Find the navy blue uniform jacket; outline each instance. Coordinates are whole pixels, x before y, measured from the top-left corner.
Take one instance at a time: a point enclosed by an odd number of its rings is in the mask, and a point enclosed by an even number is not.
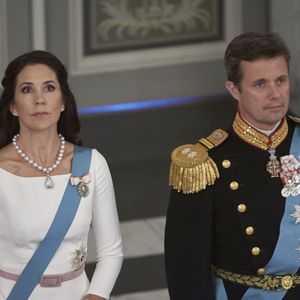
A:
[[[285,209],[285,198],[281,196],[281,190],[283,186],[279,178],[272,178],[266,170],[266,164],[269,159],[269,152],[258,149],[243,141],[230,128],[228,132],[229,136],[221,145],[209,151],[210,156],[218,166],[220,177],[213,186],[208,186],[205,190],[192,194],[185,194],[172,190],[168,208],[165,235],[165,256],[167,280],[171,300],[207,300],[214,299],[214,292],[211,269],[212,265],[236,273],[257,275],[257,270],[264,267],[271,258],[278,239],[280,224]],[[277,158],[289,154],[292,137],[295,125],[294,121],[289,121],[289,134],[276,150]],[[228,299],[233,300],[239,300],[248,288],[223,281]],[[287,292],[284,299],[300,299],[300,285]],[[240,187],[236,190],[231,190],[229,186],[232,181],[237,181]],[[252,247],[260,247],[260,255],[252,255],[251,251]],[[222,165],[222,160],[229,160],[232,164],[226,170]],[[242,213],[236,209],[240,203],[246,205],[246,211]],[[252,235],[247,235],[245,229],[250,226],[255,229]]]

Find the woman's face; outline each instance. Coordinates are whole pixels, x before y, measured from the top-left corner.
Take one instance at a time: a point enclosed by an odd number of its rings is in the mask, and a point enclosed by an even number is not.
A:
[[[56,74],[51,68],[43,64],[35,64],[33,65],[27,65],[19,74],[16,81],[15,94],[14,100],[10,108],[13,115],[18,117],[20,126],[20,132],[23,130],[28,130],[35,131],[53,129],[57,130],[57,123],[60,117],[61,112],[64,110],[64,104],[60,87]]]

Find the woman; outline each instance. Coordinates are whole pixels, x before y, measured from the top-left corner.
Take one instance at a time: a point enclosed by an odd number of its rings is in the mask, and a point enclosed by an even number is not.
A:
[[[53,55],[44,51],[32,51],[14,59],[7,67],[2,83],[4,89],[0,101],[0,254],[0,299],[46,299],[99,300],[108,299],[122,264],[122,245],[112,182],[109,170],[105,160],[98,151],[79,147],[80,143],[78,136],[80,126],[74,97],[68,86],[66,70],[61,62]],[[91,225],[96,239],[97,257],[96,269],[90,284],[84,271],[84,262],[86,257],[88,232]]]

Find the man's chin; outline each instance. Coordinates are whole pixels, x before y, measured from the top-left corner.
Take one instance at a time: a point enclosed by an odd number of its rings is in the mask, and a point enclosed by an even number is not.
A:
[[[266,119],[270,121],[270,123],[276,124],[276,123],[280,121],[286,116],[287,112],[288,111],[281,109],[277,109],[279,110],[274,110],[272,113],[267,116],[266,115]]]
[[[281,115],[277,117],[275,117],[273,118],[265,121],[264,123],[269,126],[272,127],[273,127],[279,123],[285,116],[284,114],[283,116]]]

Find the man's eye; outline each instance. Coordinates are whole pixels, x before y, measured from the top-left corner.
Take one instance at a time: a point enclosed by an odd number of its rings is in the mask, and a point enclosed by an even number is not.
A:
[[[278,80],[278,84],[282,84],[286,82],[286,78],[279,78]]]
[[[256,82],[254,86],[258,88],[262,88],[264,85],[264,83],[260,82]]]

